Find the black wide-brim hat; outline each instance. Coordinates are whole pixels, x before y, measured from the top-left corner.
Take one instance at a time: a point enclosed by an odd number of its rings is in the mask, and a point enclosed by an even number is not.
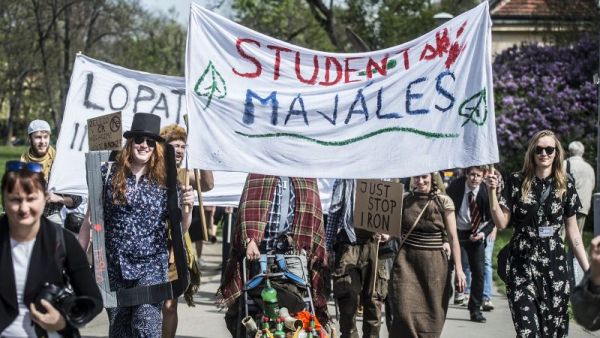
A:
[[[153,139],[159,142],[163,142],[166,140],[160,136],[160,124],[161,120],[159,116],[147,113],[136,113],[133,118],[133,121],[130,130],[125,132],[123,135],[127,139],[135,136],[140,135],[148,137]]]

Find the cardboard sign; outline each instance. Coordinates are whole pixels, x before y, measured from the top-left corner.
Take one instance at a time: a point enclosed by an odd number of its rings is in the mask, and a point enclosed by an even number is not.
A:
[[[403,184],[374,179],[364,180],[360,179],[356,181],[355,205],[353,218],[355,227],[373,232],[388,234],[395,237],[400,237],[401,229],[402,207],[402,201],[404,189]]]
[[[119,150],[122,146],[122,127],[121,112],[116,112],[87,120],[89,151],[106,150]]]

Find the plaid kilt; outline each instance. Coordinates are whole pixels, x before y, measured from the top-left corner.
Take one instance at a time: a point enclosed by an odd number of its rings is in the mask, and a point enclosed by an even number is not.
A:
[[[275,192],[277,176],[269,176],[257,174],[249,174],[240,201],[235,233],[232,243],[232,253],[226,267],[222,284],[217,293],[217,304],[222,307],[231,306],[240,295],[243,289],[241,273],[242,273],[241,263],[246,251],[246,243],[248,238],[253,239],[260,248],[268,218],[268,214]],[[327,304],[322,274],[327,272],[327,258],[325,244],[323,217],[317,183],[315,178],[300,178],[292,177],[295,196],[294,218],[291,231],[295,247],[299,251],[303,249],[307,252],[308,264],[314,303],[318,318],[323,323],[328,323]]]

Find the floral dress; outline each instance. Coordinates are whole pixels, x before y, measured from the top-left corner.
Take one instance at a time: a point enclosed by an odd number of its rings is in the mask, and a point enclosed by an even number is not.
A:
[[[510,225],[514,227],[507,269],[508,273],[507,294],[517,337],[566,337],[568,333],[569,274],[566,254],[563,241],[560,236],[560,231],[568,217],[574,216],[581,207],[572,179],[568,179],[566,192],[556,197],[556,188],[551,178],[541,179],[534,177],[526,201],[522,200],[522,186],[523,178],[520,173],[514,173],[509,178],[499,202],[505,208],[511,211]]]
[[[112,290],[160,284],[168,281],[167,277],[168,259],[166,223],[167,213],[167,188],[149,180],[145,174],[136,181],[135,175],[131,174],[126,177],[126,204],[114,204],[112,182],[117,163],[108,168],[105,164],[101,168],[102,177],[105,182],[103,198],[104,217],[106,230],[106,239],[107,265],[110,284]],[[160,337],[162,324],[161,311],[162,303],[146,304],[130,307],[120,307],[107,309],[110,322],[109,337]]]

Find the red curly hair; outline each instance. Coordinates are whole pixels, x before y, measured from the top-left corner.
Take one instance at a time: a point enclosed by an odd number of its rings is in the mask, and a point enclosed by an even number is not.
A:
[[[112,182],[113,190],[113,202],[116,204],[126,204],[126,177],[131,174],[131,165],[133,161],[133,148],[134,144],[131,137],[127,140],[123,150],[118,153],[116,160],[116,167]],[[146,175],[149,180],[166,188],[166,171],[164,155],[164,144],[157,142],[153,152],[150,158],[146,164],[147,170]]]

